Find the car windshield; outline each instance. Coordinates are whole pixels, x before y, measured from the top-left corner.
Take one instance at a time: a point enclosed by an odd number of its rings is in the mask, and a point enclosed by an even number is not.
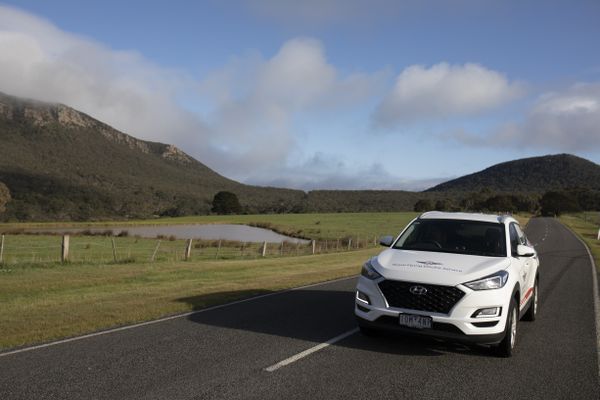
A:
[[[413,222],[404,232],[394,245],[395,249],[453,253],[484,256],[499,257],[506,257],[505,229],[504,224],[464,220],[450,220],[420,219]]]

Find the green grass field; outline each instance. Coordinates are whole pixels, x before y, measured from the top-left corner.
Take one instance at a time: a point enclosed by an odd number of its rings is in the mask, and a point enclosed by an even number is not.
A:
[[[205,216],[152,220],[119,222],[118,225],[129,226],[136,226],[153,224],[228,223],[250,224],[275,230],[289,235],[303,237],[317,240],[315,250],[318,254],[344,251],[350,249],[374,247],[379,236],[386,234],[397,234],[417,214],[413,213],[370,213],[360,214],[301,214],[279,215]],[[136,237],[117,237],[78,235],[71,235],[69,257],[70,262],[89,263],[131,262],[169,261],[174,262],[184,259],[186,240],[162,239],[147,239]],[[54,226],[56,224],[8,224],[0,225],[0,232],[6,232],[2,260],[5,265],[50,263],[60,261],[61,251],[61,237],[57,235],[34,235],[12,234],[26,228]],[[209,240],[194,240],[191,255],[191,260],[209,260],[222,259],[257,258],[262,256],[262,243],[243,243]],[[266,256],[295,256],[312,254],[312,245],[285,243],[281,246],[276,244],[267,244]],[[60,226],[79,227],[98,227],[100,224],[63,224]]]
[[[97,264],[139,262],[173,262],[185,260],[186,240],[150,239],[126,237],[71,235],[68,256],[68,261],[72,263]],[[61,235],[44,235],[6,234],[4,238],[4,246],[1,265],[7,266],[58,263],[61,259]],[[237,259],[254,259],[263,257],[263,243],[239,242],[212,240],[193,240],[191,249],[190,261]],[[367,240],[364,238],[359,241],[316,241],[315,246],[315,254],[333,253],[372,247],[376,246],[372,237]],[[281,244],[275,243],[266,243],[265,257],[312,255],[312,243],[298,244],[285,242]]]
[[[600,227],[600,212],[587,212],[561,216],[559,220],[570,228],[584,240],[590,249],[594,258],[597,269],[600,269],[600,241],[597,240],[598,230]]]

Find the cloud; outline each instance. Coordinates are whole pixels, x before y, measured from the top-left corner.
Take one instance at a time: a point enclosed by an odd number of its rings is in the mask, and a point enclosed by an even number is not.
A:
[[[182,71],[158,66],[134,51],[115,50],[93,40],[63,31],[48,21],[12,7],[0,5],[0,92],[46,101],[63,103],[82,111],[124,132],[143,139],[175,144],[218,172],[239,180],[247,180],[263,171],[270,171],[275,177],[285,166],[289,155],[297,146],[297,129],[295,121],[300,113],[327,112],[350,107],[370,95],[376,82],[383,82],[378,75],[351,74],[343,76],[326,58],[325,51],[318,39],[298,38],[285,42],[274,56],[267,59],[255,51],[233,59],[226,65],[199,81]],[[200,106],[201,110],[191,110],[183,106],[185,102]]]
[[[223,172],[256,182],[254,178],[266,171],[273,175],[282,174],[288,157],[297,146],[297,131],[294,123],[296,116],[309,113],[325,113],[353,106],[373,95],[374,88],[379,87],[381,80],[377,73],[372,76],[357,74],[341,77],[336,68],[327,61],[322,44],[318,40],[307,38],[295,38],[284,43],[277,53],[268,60],[252,53],[245,58],[235,58],[230,64],[208,76],[201,84],[201,95],[207,98],[218,98],[219,102],[204,116],[211,132],[209,141],[213,147],[232,156],[227,164],[222,166]],[[207,156],[216,163],[222,156],[219,151]]]
[[[10,7],[0,5],[0,90],[10,94],[46,101],[64,103],[87,113],[123,131],[145,139],[158,140],[181,144],[188,138],[191,132],[199,132],[203,129],[201,121],[191,114],[185,111],[177,104],[176,97],[190,82],[186,75],[180,72],[157,67],[133,51],[115,51],[89,39],[62,31],[48,21]]]
[[[269,175],[255,177],[256,183],[265,186],[274,186],[294,188],[307,191],[324,189],[331,190],[403,190],[420,191],[436,185],[450,178],[443,178],[408,179],[392,175],[379,162],[355,165],[348,165],[339,157],[321,152],[317,152],[300,163],[285,169],[276,177]]]
[[[523,84],[516,82],[511,82],[502,74],[477,64],[451,65],[447,63],[439,63],[428,68],[420,65],[414,65],[406,68],[398,76],[392,89],[382,101],[376,110],[373,117],[376,125],[384,127],[393,127],[397,125],[435,119],[457,116],[473,115],[502,105],[520,96],[524,91]]]
[[[563,151],[587,151],[600,149],[600,87],[600,83],[578,83],[558,92],[548,92],[539,96],[522,121],[509,123],[487,134],[477,135],[466,132],[461,132],[450,135],[451,138],[467,145],[483,146],[549,149]]]

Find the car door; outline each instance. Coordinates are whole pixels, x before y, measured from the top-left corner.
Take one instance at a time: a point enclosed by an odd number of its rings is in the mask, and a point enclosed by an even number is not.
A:
[[[518,279],[520,287],[520,306],[522,306],[524,302],[525,297],[524,297],[529,287],[527,280],[529,274],[527,262],[527,257],[519,257],[517,253],[517,245],[522,244],[517,229],[517,224],[512,222],[509,226],[509,231],[511,250],[511,256],[518,272]]]

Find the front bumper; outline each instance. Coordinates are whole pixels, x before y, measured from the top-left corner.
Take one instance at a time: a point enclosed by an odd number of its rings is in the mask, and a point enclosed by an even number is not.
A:
[[[382,279],[373,281],[360,276],[356,289],[368,296],[370,304],[364,302],[355,297],[355,313],[359,326],[380,330],[387,330],[417,335],[434,337],[461,342],[487,344],[497,344],[504,338],[505,332],[506,317],[509,309],[511,295],[510,282],[500,289],[480,291],[474,291],[461,285],[457,286],[466,293],[454,306],[448,314],[390,307],[379,288],[378,284]],[[403,313],[432,317],[432,329],[420,329],[410,328],[399,325],[398,315]],[[483,318],[473,318],[473,314],[481,308],[501,307],[500,316]]]
[[[398,325],[398,319],[390,316],[382,316],[373,321],[366,320],[356,316],[357,322],[359,326],[378,330],[389,331],[418,336],[424,336],[465,343],[482,344],[496,344],[502,341],[504,337],[504,332],[492,334],[487,334],[467,335],[454,325],[449,323],[442,323],[434,321],[431,329],[418,329],[405,327]]]

